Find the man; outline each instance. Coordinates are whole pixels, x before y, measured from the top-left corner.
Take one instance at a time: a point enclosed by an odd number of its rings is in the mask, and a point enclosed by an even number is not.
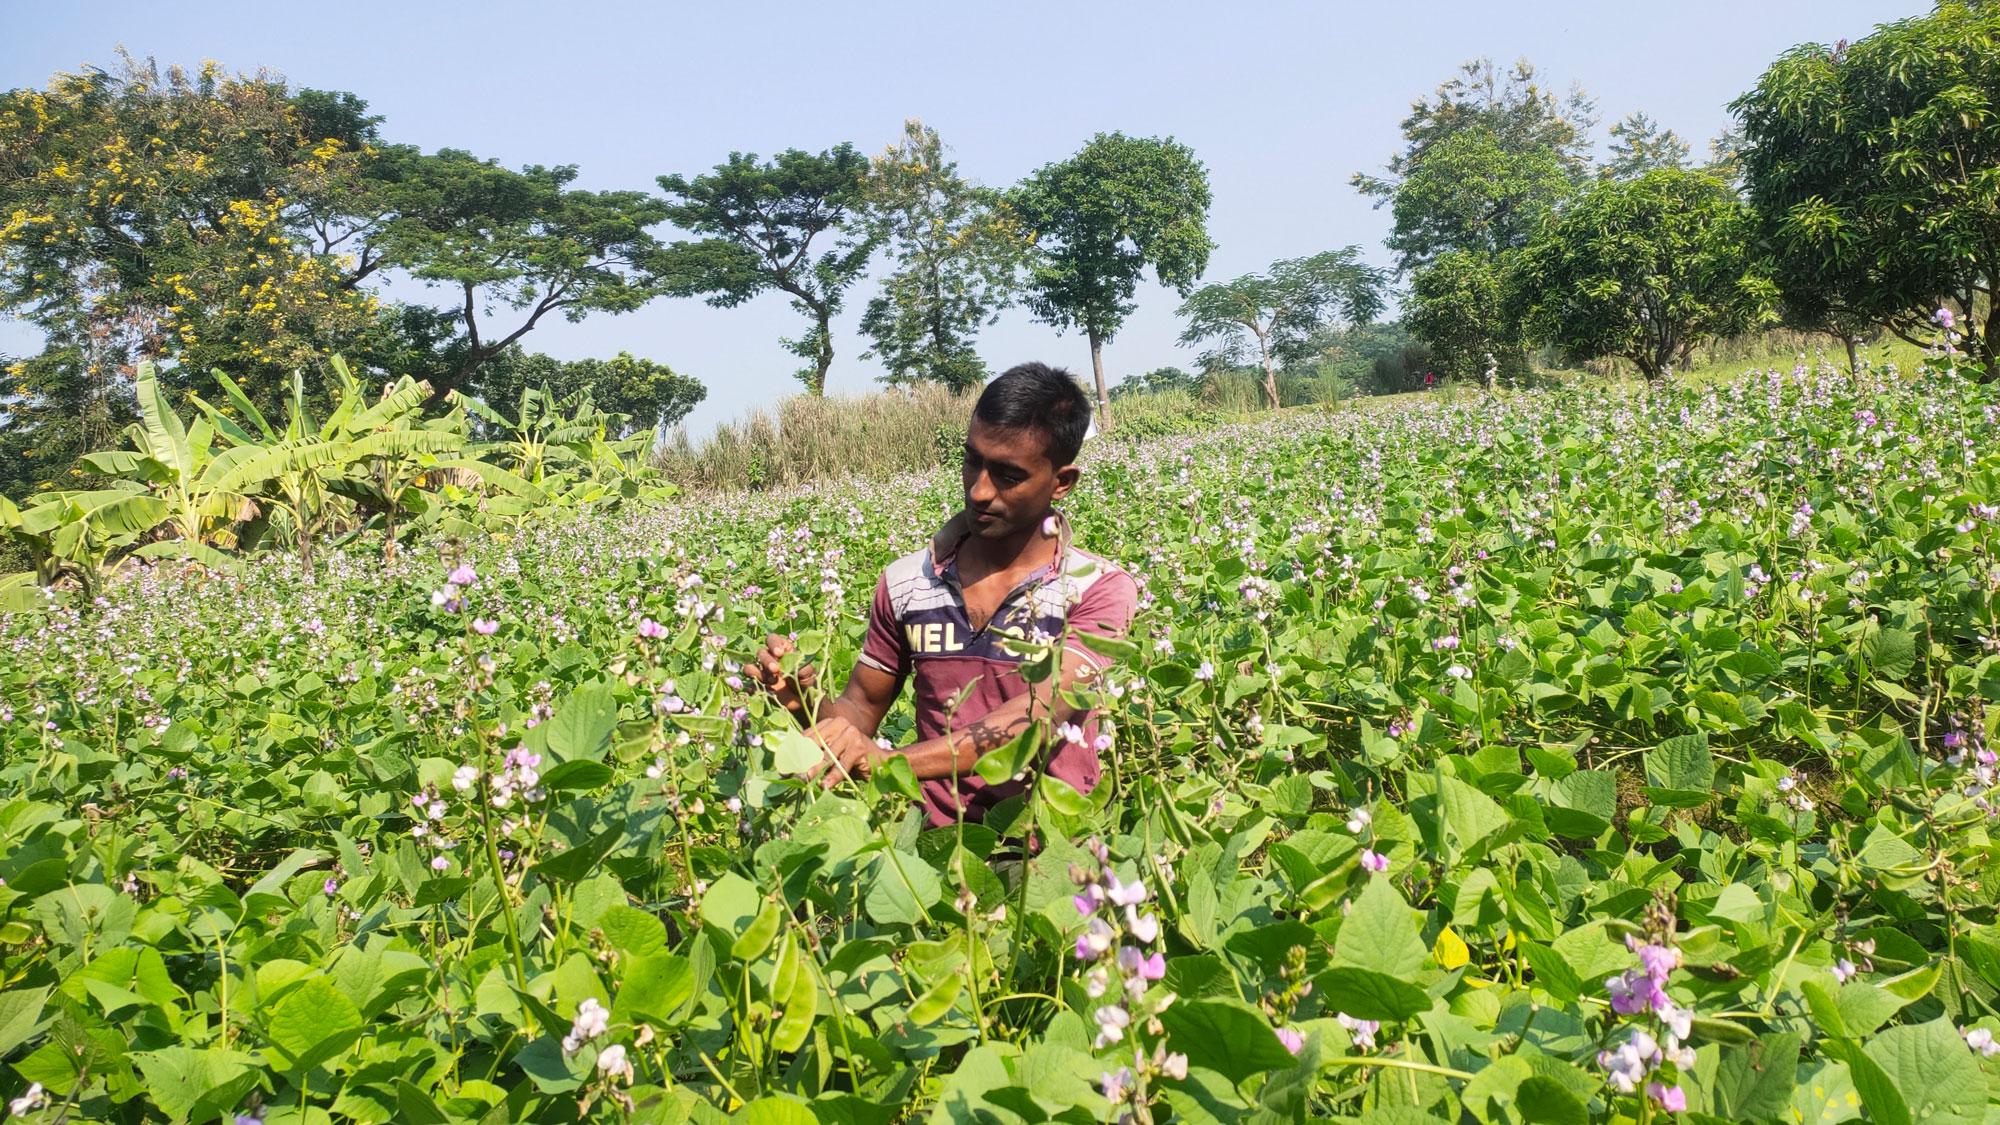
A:
[[[1058,739],[1047,771],[1083,792],[1095,787],[1101,772],[1091,719],[1063,702],[1048,681],[1029,686],[1018,672],[1024,657],[1006,650],[1003,634],[1065,640],[1059,680],[1066,687],[1095,674],[1108,662],[1075,639],[1077,633],[1122,637],[1134,612],[1137,586],[1127,573],[1071,544],[1068,524],[1053,507],[1075,487],[1081,470],[1074,463],[1090,424],[1091,404],[1072,375],[1037,362],[1012,367],[987,386],[975,406],[963,451],[963,507],[925,547],[892,563],[877,582],[864,647],[842,693],[822,699],[809,717],[806,697],[818,676],[809,664],[787,677],[780,662],[793,646],[775,634],[746,671],[775,695],[829,752],[822,779],[829,786],[846,776],[863,777],[893,753],[903,755],[920,781],[927,818],[933,826],[980,819],[999,801],[1026,789],[1026,779],[989,787],[972,770],[980,755],[1011,740],[1032,722],[1080,726],[1082,739]],[[907,680],[913,680],[917,743],[887,751],[874,741],[880,724]]]

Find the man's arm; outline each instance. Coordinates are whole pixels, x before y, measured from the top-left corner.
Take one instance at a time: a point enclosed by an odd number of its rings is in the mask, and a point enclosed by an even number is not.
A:
[[[919,780],[971,775],[979,756],[1014,739],[1033,722],[1057,724],[1071,720],[1078,711],[1045,681],[1028,685],[1028,692],[997,707],[968,726],[928,740],[918,742],[899,751],[885,751],[871,743],[849,746],[837,754],[841,770],[864,777],[871,768],[894,752],[902,754]],[[1064,650],[1059,681],[1065,690],[1095,676],[1101,666],[1072,650]]]

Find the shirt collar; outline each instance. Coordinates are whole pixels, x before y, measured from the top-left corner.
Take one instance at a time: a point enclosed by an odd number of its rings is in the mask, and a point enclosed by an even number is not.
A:
[[[971,533],[970,519],[967,512],[962,509],[948,520],[932,538],[930,549],[933,572],[956,580],[956,561],[959,550]],[[1053,508],[1051,516],[1057,523],[1058,550],[1055,561],[1029,577],[1030,583],[1066,571],[1072,547],[1072,533],[1065,514]]]

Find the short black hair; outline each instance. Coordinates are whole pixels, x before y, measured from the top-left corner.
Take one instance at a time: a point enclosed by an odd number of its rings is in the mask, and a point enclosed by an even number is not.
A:
[[[1027,362],[1008,369],[986,386],[972,411],[975,418],[997,428],[1019,430],[1032,429],[1041,431],[1046,438],[1045,454],[1056,469],[1075,462],[1091,422],[1091,404],[1079,381],[1067,370],[1039,362]]]

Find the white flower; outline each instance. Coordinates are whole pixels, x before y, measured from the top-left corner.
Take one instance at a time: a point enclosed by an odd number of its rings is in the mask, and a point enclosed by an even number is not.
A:
[[[1357,807],[1350,810],[1350,816],[1346,823],[1346,828],[1350,833],[1359,834],[1369,828],[1372,823],[1372,815],[1366,807]]]
[[[463,765],[456,770],[451,781],[453,788],[460,792],[467,792],[473,788],[479,778],[479,770],[471,765]]]
[[[23,1095],[9,1101],[9,1111],[11,1116],[22,1116],[46,1104],[47,1098],[42,1083],[36,1082],[31,1084]]]
[[[1094,1017],[1099,1029],[1096,1039],[1096,1048],[1100,1049],[1123,1040],[1125,1028],[1131,1023],[1131,1017],[1124,1007],[1117,1005],[1110,1005],[1097,1008]]]
[[[1969,1048],[1984,1056],[1990,1057],[2000,1053],[2000,1041],[1996,1041],[1992,1032],[1984,1028],[1973,1028],[1962,1033]]]
[[[609,1013],[596,998],[586,998],[579,1004],[570,1033],[563,1040],[565,1054],[575,1053],[583,1044],[604,1034],[609,1028]]]
[[[1157,917],[1153,914],[1137,915],[1133,908],[1127,907],[1127,928],[1134,938],[1144,944],[1149,944],[1159,937],[1159,925]]]
[[[596,1066],[598,1072],[609,1077],[618,1077],[629,1086],[634,1076],[634,1068],[623,1045],[614,1044],[603,1049],[598,1056]]]
[[[1845,983],[1859,971],[1856,966],[1850,959],[1842,958],[1831,967],[1830,971],[1838,983]]]
[[[1467,680],[1471,679],[1472,673],[1470,669],[1460,664],[1453,664],[1447,668],[1447,675],[1458,679]]]

